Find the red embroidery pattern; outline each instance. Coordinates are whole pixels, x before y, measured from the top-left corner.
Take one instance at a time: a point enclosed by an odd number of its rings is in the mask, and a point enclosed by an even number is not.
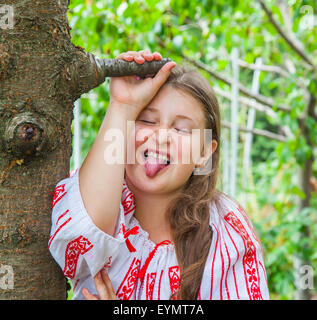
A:
[[[158,294],[158,300],[160,300],[160,295],[161,281],[163,273],[164,270],[161,270],[160,278],[159,279]]]
[[[180,277],[180,273],[179,266],[171,266],[173,267],[169,267],[168,273],[170,284],[171,295],[172,294],[174,293],[178,290]]]
[[[75,275],[76,271],[77,264],[79,256],[84,254],[93,248],[93,244],[86,238],[82,236],[79,236],[79,237],[69,242],[66,248],[65,255],[65,266],[63,272],[65,276],[71,279],[73,279]]]
[[[215,259],[217,251],[218,242],[219,238],[219,232],[217,228],[215,228],[215,229],[217,233],[217,238],[215,246],[213,258],[212,262],[211,275],[211,285],[210,296],[210,300],[212,300],[213,290],[214,273]],[[214,223],[213,225],[215,226]]]
[[[56,204],[67,192],[65,192],[65,184],[63,184],[58,186],[57,186],[54,191],[53,199],[51,203],[52,209]]]
[[[129,300],[134,290],[136,282],[138,272],[139,272],[140,263],[139,259],[134,258],[130,266],[128,271],[125,276],[116,293],[117,297],[122,300]]]
[[[232,266],[233,273],[235,286],[237,297],[239,299],[240,299],[239,294],[237,283],[235,271],[235,263],[240,259],[239,258],[239,252],[235,243],[226,225],[225,224],[225,228],[230,239],[236,251],[237,255],[235,262]]]
[[[69,211],[69,209],[66,210],[66,211],[59,216],[56,222],[56,226],[57,225],[60,219],[66,215]]]
[[[258,265],[256,255],[256,249],[248,233],[243,225],[233,212],[229,212],[225,217],[225,219],[231,226],[242,238],[244,243],[245,249],[245,253],[243,257],[243,263],[246,285],[250,299],[257,300],[263,300],[260,289],[259,284],[259,278]]]
[[[239,206],[237,208],[238,210],[242,215],[245,221],[250,229],[252,233],[253,238],[255,239],[260,246],[260,250],[263,258],[263,252],[262,247],[258,238],[256,235],[256,232],[253,225],[251,224],[249,219],[248,219],[247,215],[243,209]]]
[[[133,193],[130,190],[129,192],[127,187],[126,186],[123,190],[122,194],[124,195],[124,199],[121,202],[123,206],[124,210],[124,214],[126,215],[135,210],[135,206],[134,197]]]
[[[172,242],[168,240],[164,240],[161,242],[156,244],[154,248],[149,254],[143,266],[138,275],[138,278],[140,278],[142,282],[143,282],[146,272],[147,269],[157,250],[159,246],[163,245],[167,245],[171,243]]]
[[[50,235],[48,247],[49,249],[53,240],[57,234],[71,219],[71,217],[67,219],[64,223],[59,226],[59,227],[51,237]]]
[[[134,226],[134,227],[126,231],[124,224],[122,224],[122,231],[124,236],[127,247],[128,248],[130,252],[136,252],[136,250],[128,238],[129,235],[131,234],[135,235],[139,233],[139,228],[138,226]]]
[[[239,206],[237,208],[238,210],[242,215],[244,219],[252,233],[253,236],[258,243],[259,243],[259,239],[258,241],[255,230],[253,226],[250,222],[250,221],[247,216],[247,215],[243,209]]]
[[[154,273],[147,274],[146,292],[146,300],[153,300],[153,292],[155,281],[156,276],[156,272],[152,272]]]

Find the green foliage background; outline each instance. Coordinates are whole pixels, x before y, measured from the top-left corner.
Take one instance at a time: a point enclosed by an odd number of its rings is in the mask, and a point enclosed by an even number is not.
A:
[[[299,187],[297,179],[299,168],[312,154],[316,157],[316,147],[311,148],[300,135],[297,117],[302,114],[307,103],[304,86],[308,87],[311,92],[317,92],[316,73],[307,69],[306,65],[290,48],[272,26],[258,1],[219,0],[215,1],[206,0],[196,1],[174,0],[170,1],[144,0],[133,1],[103,0],[71,0],[68,13],[73,43],[102,58],[115,58],[119,53],[130,50],[138,51],[144,49],[160,52],[163,57],[169,57],[180,64],[184,64],[183,55],[202,62],[218,73],[230,79],[232,75],[231,64],[228,57],[235,46],[239,51],[239,58],[253,64],[256,58],[261,57],[264,65],[279,65],[286,71],[288,61],[292,61],[295,71],[285,78],[276,73],[262,72],[260,78],[260,93],[275,100],[275,106],[285,105],[291,108],[291,112],[278,112],[276,118],[257,112],[255,127],[275,132],[283,125],[289,126],[293,135],[285,144],[259,136],[254,136],[252,148],[252,164],[248,178],[248,190],[243,190],[241,182],[245,175],[240,168],[238,173],[238,201],[247,192],[246,210],[256,228],[264,249],[265,261],[271,298],[276,299],[294,299],[294,291],[293,256],[299,254],[309,260],[317,271],[317,203],[316,194],[312,195],[311,207],[299,213],[297,199],[306,196]],[[306,51],[317,65],[316,3],[312,0],[308,1],[284,0],[288,6],[292,31],[303,44]],[[87,94],[81,98],[82,160],[86,156],[95,138],[105,114],[109,99],[108,79],[104,84],[93,90],[96,99],[89,99]],[[272,11],[279,24],[285,29],[285,21],[276,1],[266,0],[266,4]],[[253,71],[240,67],[240,83],[251,89]],[[229,120],[230,102],[219,97],[223,119]],[[208,73],[200,71],[213,85],[230,92],[230,87],[211,77]],[[317,125],[314,119],[308,118],[311,135],[316,144]],[[238,167],[241,168],[244,134],[240,132],[239,157]],[[240,106],[239,123],[245,125],[247,108]],[[308,17],[302,9],[305,5],[312,9],[313,16]],[[301,232],[306,226],[310,226],[310,234],[303,238]],[[314,174],[316,178],[317,167],[314,162]],[[313,18],[314,25],[309,24],[309,19]],[[70,168],[73,169],[73,157]]]

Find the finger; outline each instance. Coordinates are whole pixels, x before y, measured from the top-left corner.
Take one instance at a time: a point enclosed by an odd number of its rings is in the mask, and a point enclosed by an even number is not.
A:
[[[126,53],[123,53],[119,54],[117,57],[116,55],[116,59],[123,59],[123,57],[125,54]]]
[[[118,59],[129,61],[133,61],[134,59],[133,55],[126,53],[122,53],[120,54],[115,58]]]
[[[128,52],[124,52],[118,55],[118,57],[122,57],[121,58],[124,56],[133,56],[131,57],[139,56],[140,54],[139,52],[135,51],[126,51]]]
[[[141,55],[138,55],[134,56],[134,61],[140,64],[143,64],[145,62],[145,58]]]
[[[138,51],[139,54],[150,54],[151,52],[149,50],[146,49]]]
[[[154,59],[154,55],[148,50],[143,50],[139,51],[139,52],[146,61],[152,61]]]
[[[123,53],[118,56],[120,60],[121,59],[127,60],[129,61],[133,61],[133,60],[140,64],[143,64],[145,60],[145,58],[141,55],[147,50],[145,50],[138,52],[134,51],[130,51]]]
[[[97,290],[99,295],[102,300],[109,300],[110,298],[110,297],[107,286],[106,285],[103,280],[100,272],[98,272],[94,279],[96,287]]]
[[[155,60],[161,60],[162,58],[161,54],[157,52],[154,52],[153,55]]]
[[[113,288],[112,283],[108,274],[106,270],[104,269],[102,269],[101,273],[103,280],[105,283],[108,289],[108,293],[110,294],[111,298],[112,299],[116,300],[117,298],[117,297],[115,293]]]
[[[145,60],[150,62],[154,60],[154,58],[153,54],[149,53],[150,54],[144,54],[143,56]]]
[[[82,293],[86,300],[99,300],[96,295],[92,294],[87,288],[83,288],[82,291]]]
[[[156,86],[161,87],[163,84],[167,79],[170,73],[171,69],[175,67],[176,66],[176,62],[172,61],[167,63],[166,63],[159,71],[153,79],[154,82]]]
[[[116,58],[116,59],[120,59],[128,61],[133,61],[133,60],[140,64],[142,64],[146,61],[153,61],[155,58],[154,54],[153,54],[148,50],[142,50],[138,52],[134,51],[129,51],[119,54]],[[161,58],[162,57],[158,54],[160,56],[156,56],[156,60],[160,60]]]

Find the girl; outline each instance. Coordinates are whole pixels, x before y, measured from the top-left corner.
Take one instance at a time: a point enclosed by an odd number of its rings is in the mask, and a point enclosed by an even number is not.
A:
[[[73,282],[74,299],[214,299],[268,299],[269,296],[261,246],[250,221],[240,206],[226,195],[216,190],[220,148],[220,119],[218,102],[207,80],[195,71],[178,66],[173,61],[164,65],[155,76],[142,79],[131,76],[110,79],[110,103],[105,117],[95,141],[80,169],[57,184],[52,205],[52,228],[48,246],[52,255],[62,269],[64,275]],[[108,164],[108,152],[113,143],[107,134],[119,130],[123,137],[121,145],[124,149],[124,161]],[[130,51],[120,54],[117,58],[142,63],[163,58],[158,54],[143,50],[139,52]],[[194,130],[204,131],[211,128],[212,136],[209,142],[193,134]],[[211,169],[204,174],[197,174],[197,170],[206,168],[212,158]],[[192,152],[196,147],[200,152],[196,156]],[[135,122],[135,127],[126,124],[130,121]]]

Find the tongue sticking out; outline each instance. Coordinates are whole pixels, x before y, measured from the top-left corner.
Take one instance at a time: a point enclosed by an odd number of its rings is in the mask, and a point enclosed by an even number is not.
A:
[[[169,164],[165,164],[159,163],[159,159],[150,157],[149,157],[145,159],[145,165],[146,175],[151,178],[156,175],[159,171],[168,165]]]

